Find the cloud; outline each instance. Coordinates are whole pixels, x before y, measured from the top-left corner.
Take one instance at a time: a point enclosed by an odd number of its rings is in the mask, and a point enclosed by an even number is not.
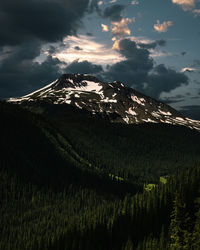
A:
[[[115,5],[110,6],[106,8],[105,9],[102,15],[103,18],[107,18],[111,20],[109,21],[116,22],[117,22],[121,21],[122,17],[122,14],[121,14],[123,10],[124,10],[126,6],[124,5],[115,4]]]
[[[136,42],[132,41],[129,39],[122,39],[118,41],[117,40],[117,44],[116,49],[124,56],[129,59],[132,59],[138,62],[139,62],[141,59],[144,64],[144,61],[148,60],[149,58],[150,53],[149,52],[147,49],[139,48],[137,46]]]
[[[62,42],[65,37],[69,35],[76,35],[78,28],[82,26],[82,19],[86,13],[90,12],[96,8],[96,0],[45,0],[41,1],[37,0],[22,0],[18,1],[12,0],[0,0],[0,49],[1,53],[0,62],[0,98],[23,95],[48,83],[56,79],[62,72],[62,67],[66,64],[54,56],[60,49],[64,49]],[[73,48],[74,52],[77,49]]]
[[[66,45],[65,47],[61,47],[59,51],[53,56],[57,57],[60,61],[63,61],[67,63],[69,63],[78,59],[80,60],[78,61],[89,61],[92,63],[96,63],[104,65],[111,64],[115,63],[123,59],[123,57],[115,51],[112,50],[112,48],[108,46],[95,41],[93,37],[83,36],[85,35],[81,35],[79,36],[69,36],[64,39],[64,44]],[[81,48],[83,50],[75,50],[74,47],[77,46]]]
[[[105,79],[114,80],[118,80],[123,82],[134,88],[139,91],[156,98],[159,98],[161,93],[164,91],[168,92],[184,84],[188,84],[188,77],[182,73],[178,72],[173,69],[169,68],[162,64],[155,66],[150,52],[147,48],[140,46],[134,41],[130,39],[123,39],[115,41],[113,48],[121,54],[125,59],[110,66],[107,69],[103,76]],[[154,47],[154,43],[163,45],[166,43],[162,41],[156,41],[151,43],[150,43],[149,47]]]
[[[78,62],[80,61],[77,60],[73,62],[68,66],[66,67],[64,71],[67,73],[72,73],[89,74],[95,74],[100,72],[104,70],[103,69],[101,65],[99,65],[93,64],[85,60],[85,61]]]
[[[124,5],[113,5],[107,8],[102,12],[99,8],[99,1],[95,0],[46,0],[42,1],[36,0],[22,0],[18,1],[10,0],[0,0],[0,50],[2,55],[0,59],[0,97],[20,96],[32,91],[45,85],[54,80],[65,71],[73,73],[77,72],[82,73],[95,74],[99,75],[106,80],[120,80],[141,91],[152,95],[158,97],[163,90],[168,91],[182,84],[187,84],[187,76],[174,70],[167,68],[163,65],[155,66],[150,51],[158,46],[165,46],[165,40],[152,41],[145,44],[142,42],[138,43],[129,39],[122,39],[125,35],[130,35],[129,25],[134,22],[134,19],[127,18],[123,18],[122,13],[125,7]],[[82,25],[81,20],[84,15],[95,10],[103,17],[111,20],[111,30],[113,38],[121,40],[116,40],[113,46],[114,50],[110,47],[95,41],[90,32],[86,35],[77,36],[77,30]]]
[[[199,16],[200,14],[200,9],[195,9],[191,12],[193,12],[195,17]]]
[[[174,89],[175,89],[183,84],[187,85],[188,83],[188,78],[185,74],[175,71],[174,69],[168,68],[163,64],[161,64],[154,67],[153,72],[149,74],[147,82],[148,82],[148,86],[145,91],[149,94],[157,98],[159,98],[160,94],[163,92],[168,92]]]
[[[155,49],[156,50],[153,49],[148,50],[151,52],[150,55],[152,58],[156,58],[165,57],[173,56],[173,54],[169,52],[162,51]]]
[[[141,48],[146,49],[148,49],[150,53],[150,56],[153,58],[164,57],[171,56],[172,54],[168,52],[169,53],[160,50],[160,49],[156,48],[159,46],[160,47],[162,47],[166,46],[166,40],[162,39],[154,41],[151,41],[143,39],[141,40],[136,38],[135,41],[137,41],[137,45]]]
[[[7,58],[2,61],[0,67],[0,83],[1,81],[0,90],[0,98],[4,98],[14,96],[20,96],[26,94],[31,91],[45,85],[54,80],[61,74],[60,66],[62,63],[57,59],[53,58],[49,56],[41,63],[34,61],[35,58],[40,55],[41,44],[34,42],[31,43],[27,43],[22,46],[17,46],[12,48],[12,51]]]
[[[129,24],[133,23],[134,19],[128,18],[122,18],[121,21],[117,22],[113,22],[111,23],[111,27],[112,35],[115,37],[117,37],[121,38],[126,35],[130,35],[131,33],[131,31],[128,26]]]
[[[156,24],[154,24],[154,28],[157,32],[162,33],[163,32],[167,32],[168,31],[168,27],[172,26],[173,24],[173,22],[171,21],[165,21],[162,23],[161,24],[159,20],[158,19]]]
[[[105,9],[101,15],[101,17],[109,19],[111,22],[111,32],[113,37],[113,41],[117,40],[117,37],[120,38],[124,37],[126,35],[130,35],[131,33],[131,31],[128,26],[130,24],[134,21],[134,18],[123,18],[122,13],[122,12],[126,7],[126,5],[115,4],[106,8]],[[107,25],[102,24],[102,28],[104,32],[110,31]]]
[[[190,9],[194,8],[195,4],[195,0],[172,0],[172,3],[179,5],[181,7],[183,7],[181,8],[185,11],[192,10]]]
[[[137,85],[138,89],[142,89],[142,85],[146,80],[148,73],[153,67],[153,61],[150,57],[150,52],[146,49],[138,48],[136,43],[135,42],[130,40],[131,39],[123,39],[115,42],[116,46],[115,48],[123,57],[124,55],[125,59],[109,67],[107,72],[105,73],[105,77],[110,79],[111,80],[119,80],[124,82],[131,86],[136,85]]]
[[[101,25],[103,33],[104,32],[108,32],[109,30],[109,29],[108,25],[102,24]]]
[[[153,42],[149,43],[138,43],[138,46],[142,47],[140,48],[150,49],[154,49],[158,46],[165,46],[166,44],[166,40],[160,39],[162,40],[157,40]]]
[[[191,73],[192,72],[196,71],[197,69],[190,67],[185,67],[181,69],[181,71],[182,73],[187,72]]]
[[[12,0],[1,0],[0,3],[0,46],[9,45],[18,45],[31,40],[36,39],[46,42],[54,42],[62,39],[67,35],[75,34],[78,28],[81,24],[81,19],[88,8],[89,0],[73,0],[75,1],[67,0],[60,0],[56,1],[52,0],[46,0],[42,1],[34,0],[22,0],[18,1]]]
[[[188,79],[184,74],[168,68],[163,65],[154,66],[153,58],[152,60],[149,49],[140,47],[136,42],[129,39],[122,39],[116,42],[118,43],[117,52],[113,51],[109,48],[92,40],[92,38],[85,36],[78,37],[67,37],[64,41],[64,46],[60,49],[66,50],[66,54],[62,51],[54,50],[54,46],[50,47],[50,51],[54,54],[52,56],[48,54],[47,58],[41,63],[32,60],[40,55],[40,43],[36,44],[34,41],[33,44],[27,43],[25,47],[18,46],[10,52],[7,59],[1,64],[0,73],[0,81],[5,83],[0,89],[2,97],[10,97],[11,88],[14,96],[25,94],[46,84],[56,79],[62,72],[75,73],[83,73],[94,74],[99,76],[106,81],[119,80],[138,90],[154,97],[159,98],[161,93],[164,91],[168,92],[177,87],[187,83]],[[87,58],[88,52],[91,47],[94,49],[92,61],[84,59]],[[104,68],[100,65],[103,55],[111,56],[109,58],[103,59],[109,66]],[[85,53],[85,57],[80,60],[70,55],[70,52],[77,56]],[[113,55],[109,54],[114,52],[117,60],[113,63]],[[81,46],[82,50],[76,50],[74,46]],[[63,63],[63,59],[69,64]],[[155,41],[158,45],[161,42]],[[60,52],[64,57],[59,56]],[[8,75],[4,75],[6,71]]]
[[[152,58],[161,57],[171,56],[173,54],[169,53],[168,53],[158,50],[157,47],[160,46],[162,47],[166,45],[166,40],[161,39],[159,40],[153,41],[144,37],[131,37],[129,36],[126,38],[132,41],[136,42],[138,48],[139,47],[144,49],[148,49],[148,50],[150,53],[150,55]],[[118,40],[116,39],[112,40],[114,41],[113,48],[115,50],[119,50],[119,44],[121,39],[122,41],[122,38]]]
[[[200,4],[199,6],[200,1],[198,0],[172,0],[173,3],[178,5],[185,11],[189,11],[193,13],[194,15],[194,17],[198,17],[200,14],[200,10],[199,8]]]

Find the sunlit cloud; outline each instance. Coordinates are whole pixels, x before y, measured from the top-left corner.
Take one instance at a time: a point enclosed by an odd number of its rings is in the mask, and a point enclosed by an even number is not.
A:
[[[58,52],[53,56],[64,62],[69,63],[76,60],[83,61],[87,60],[88,61],[94,63],[103,64],[101,65],[113,64],[122,60],[124,58],[120,55],[110,47],[107,45],[97,42],[91,37],[80,35],[79,37],[71,36],[70,36],[65,39],[64,38],[64,43],[66,46],[62,48],[59,52]],[[82,50],[76,50],[75,47],[79,46]]]
[[[189,72],[189,73],[193,72],[197,70],[196,68],[188,67],[184,67],[186,68],[182,68],[181,70],[182,74],[184,72]]]
[[[199,16],[200,14],[200,9],[195,9],[191,12],[193,12],[195,17]]]
[[[119,45],[121,40],[115,40],[113,45],[112,49],[115,50],[119,51],[120,50],[120,46]]]
[[[111,25],[111,29],[113,37],[118,37],[120,38],[126,35],[130,35],[131,33],[131,31],[129,27],[127,26],[132,23],[133,23],[134,19],[132,18],[122,18],[121,21],[117,22],[112,22]]]
[[[108,25],[102,24],[101,25],[103,33],[104,32],[108,32],[109,30],[109,29]]]
[[[185,11],[189,11],[193,13],[194,15],[194,17],[198,17],[200,15],[200,11],[199,6],[200,0],[172,0],[173,3],[178,5]]]
[[[179,5],[181,7],[183,7],[181,8],[186,11],[188,10],[192,10],[190,9],[194,8],[195,4],[195,0],[172,0],[173,3]]]
[[[154,28],[157,32],[162,33],[163,32],[167,32],[169,27],[173,25],[173,22],[171,21],[165,21],[162,23],[161,24],[159,20],[158,19],[156,24],[154,24]]]

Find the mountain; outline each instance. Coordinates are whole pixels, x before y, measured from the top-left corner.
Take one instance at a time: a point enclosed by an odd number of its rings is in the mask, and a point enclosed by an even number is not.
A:
[[[191,129],[178,123],[173,125],[159,120],[155,122],[134,122],[134,114],[129,114],[133,122],[129,124],[123,119],[126,112],[130,107],[141,112],[140,116],[146,115],[144,107],[152,108],[165,117],[161,112],[170,112],[172,117],[189,121],[170,107],[136,92],[120,83],[100,83],[90,76],[76,75],[71,76],[89,79],[78,82],[65,75],[53,83],[25,97],[14,99],[9,102],[0,102],[0,115],[1,119],[0,128],[0,204],[0,250],[78,250],[139,250],[200,249],[199,235],[200,221],[199,191],[200,187],[200,133],[195,129]],[[109,84],[112,86],[110,96],[107,92]],[[104,108],[104,112],[98,112],[100,108]],[[83,105],[80,109],[76,104]],[[118,91],[117,95],[112,94]]]
[[[194,129],[200,130],[200,121],[192,120],[182,115],[182,114],[171,107],[150,97],[144,95],[131,88],[127,87],[121,82],[118,81],[106,83],[99,80],[93,76],[82,74],[63,74],[60,78],[48,85],[34,92],[20,98],[10,98],[8,102],[21,103],[19,104],[29,105],[34,102],[43,101],[53,104],[69,104],[81,109],[85,109],[93,114],[97,114],[108,119],[112,122],[117,122],[131,124],[146,123],[144,122],[155,123],[166,123],[176,125],[182,125]]]

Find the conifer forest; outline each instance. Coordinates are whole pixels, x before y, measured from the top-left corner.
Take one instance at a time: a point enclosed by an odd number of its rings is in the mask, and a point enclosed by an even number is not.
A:
[[[1,102],[0,107],[1,120],[0,125],[0,233],[0,250],[170,250],[200,250],[200,135],[198,131],[181,126],[148,123],[133,125],[113,123],[84,111],[68,105],[50,105],[46,103],[40,103],[27,107]]]

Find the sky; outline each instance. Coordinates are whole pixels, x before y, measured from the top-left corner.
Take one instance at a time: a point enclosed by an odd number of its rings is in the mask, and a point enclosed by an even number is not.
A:
[[[0,98],[18,97],[29,93],[48,84],[56,79],[63,73],[84,73],[94,75],[104,82],[119,80],[138,91],[169,104],[191,118],[200,120],[200,0],[101,0],[17,0],[0,0]]]

